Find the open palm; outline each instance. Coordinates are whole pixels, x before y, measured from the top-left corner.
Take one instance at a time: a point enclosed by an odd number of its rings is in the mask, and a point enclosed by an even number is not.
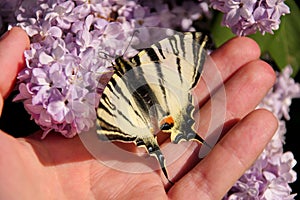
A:
[[[178,160],[168,167],[170,176],[174,177],[176,183],[172,186],[166,182],[160,171],[136,174],[123,172],[112,169],[95,160],[83,146],[79,137],[68,139],[54,133],[41,140],[41,132],[36,133],[29,137],[16,139],[0,130],[0,199],[130,199],[138,198],[149,199],[161,199],[165,198],[180,199],[220,199],[234,183],[255,160],[274,133],[277,127],[277,121],[270,112],[263,110],[253,110],[274,83],[275,77],[274,73],[270,66],[259,59],[260,52],[255,42],[247,38],[235,38],[228,42],[213,53],[212,57],[217,65],[224,81],[226,96],[226,116],[223,131],[226,135],[221,139],[208,155],[200,163],[197,157],[198,146],[195,142]],[[23,52],[29,45],[29,40],[25,33],[19,28],[13,28],[0,42],[0,90],[1,96],[0,101],[1,111],[3,106],[3,97],[7,96],[12,87],[17,73],[24,65]],[[201,117],[200,126],[205,132],[209,115],[206,111],[209,107],[210,103],[207,92],[202,91],[199,98],[204,100],[201,109]]]

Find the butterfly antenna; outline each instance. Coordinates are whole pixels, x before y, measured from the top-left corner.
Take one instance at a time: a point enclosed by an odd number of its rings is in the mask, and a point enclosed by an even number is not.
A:
[[[125,50],[124,51],[123,56],[122,54],[122,58],[127,51],[129,47],[132,42],[133,38],[136,33],[140,33],[139,32],[138,30],[134,30],[134,33],[133,31],[132,36]]]
[[[111,65],[108,67],[107,66],[108,69],[112,67],[113,65],[114,67],[113,59],[114,61],[114,57],[112,55],[108,54],[105,52],[99,52],[99,57],[103,59],[108,61],[108,63],[109,61]]]
[[[104,52],[99,52],[99,57],[105,59],[105,60],[109,60],[110,62],[110,60],[114,58],[114,57]],[[105,55],[102,57],[101,54]],[[109,58],[110,58],[111,59],[109,59]]]

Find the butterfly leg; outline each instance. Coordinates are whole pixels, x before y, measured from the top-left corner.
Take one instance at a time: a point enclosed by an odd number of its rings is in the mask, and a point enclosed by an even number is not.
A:
[[[163,172],[169,183],[170,183],[173,185],[172,181],[169,180],[168,174],[167,172],[165,158],[161,151],[157,142],[155,138],[153,137],[149,137],[147,138],[138,138],[136,142],[137,146],[143,146],[147,149],[148,153],[150,156],[154,156],[158,161]]]

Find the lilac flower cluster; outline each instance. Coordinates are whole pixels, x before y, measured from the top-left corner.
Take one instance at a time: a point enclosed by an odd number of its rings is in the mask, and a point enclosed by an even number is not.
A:
[[[300,89],[299,85],[295,83],[294,79],[290,78],[291,75],[293,71],[291,66],[286,66],[280,76],[278,72],[277,71],[277,75],[278,79],[272,90],[270,90],[266,97],[264,99],[261,103],[260,106],[265,108],[269,110],[274,113],[274,115],[278,117],[279,119],[283,117],[288,120],[290,119],[289,112],[289,108],[292,102],[293,97],[294,98],[300,98]]]
[[[212,12],[209,7],[209,0],[201,0],[197,1],[189,0],[185,1],[167,0],[169,1],[161,0],[155,0],[151,1],[141,1],[142,5],[150,8],[156,12],[159,17],[160,25],[162,27],[176,29],[182,31],[195,31],[194,22],[200,20],[204,18],[208,19],[212,19]]]
[[[246,171],[244,175],[238,180],[228,193],[224,200],[243,199],[257,199],[272,200],[276,199],[285,200],[290,200],[295,198],[296,194],[291,194],[291,189],[289,184],[295,181],[297,177],[296,173],[292,168],[295,166],[296,162],[291,152],[283,152],[284,136],[286,132],[285,121],[280,119],[283,117],[289,119],[288,111],[292,98],[300,98],[300,85],[291,78],[292,68],[288,65],[281,74],[277,73],[277,80],[275,84],[268,94],[259,105],[258,108],[264,108],[272,111],[279,121],[279,126],[277,131],[263,152],[250,169]]]
[[[240,36],[252,34],[259,30],[263,34],[266,32],[271,33],[279,28],[280,20],[280,16],[290,13],[289,8],[284,2],[284,0],[225,0],[211,0],[211,6],[215,9],[221,11],[224,15],[222,24],[232,29],[233,33]]]
[[[31,47],[25,54],[27,66],[18,76],[20,93],[14,100],[22,100],[26,109],[35,121],[44,131],[43,138],[52,130],[62,133],[65,137],[72,137],[78,133],[87,130],[92,126],[96,116],[95,111],[102,90],[111,74],[110,67],[112,59],[105,58],[107,54],[112,57],[123,54],[124,49],[128,46],[131,32],[134,28],[159,26],[164,27],[177,27],[186,30],[192,30],[192,22],[208,12],[208,3],[202,2],[185,1],[182,5],[177,5],[175,1],[171,1],[167,4],[160,0],[150,1],[137,1],[97,0],[92,1],[80,0],[73,1],[57,0],[40,0],[36,1],[26,0],[16,0],[14,1],[4,1],[4,6],[11,9],[15,8],[15,15],[3,15],[10,24],[16,24],[24,29],[31,38]],[[186,8],[193,8],[192,10]]]
[[[137,22],[131,16],[138,15],[141,17],[139,23],[152,17],[151,14],[140,8],[142,7],[132,2],[115,3],[112,1],[98,1],[91,3],[84,1],[60,1],[44,0],[34,1],[29,0],[22,1],[19,8],[16,12],[16,18],[19,26],[23,27],[31,38],[31,48],[25,54],[27,67],[19,74],[18,78],[20,81],[19,89],[20,93],[15,100],[23,100],[25,108],[31,115],[34,120],[44,131],[44,137],[52,130],[62,133],[65,137],[72,137],[76,134],[87,130],[92,127],[96,116],[95,109],[99,101],[99,96],[104,85],[99,84],[99,80],[104,78],[107,80],[110,74],[109,71],[110,60],[100,56],[100,53],[113,56],[122,54],[121,52],[128,43],[130,36],[126,34],[132,29]]]

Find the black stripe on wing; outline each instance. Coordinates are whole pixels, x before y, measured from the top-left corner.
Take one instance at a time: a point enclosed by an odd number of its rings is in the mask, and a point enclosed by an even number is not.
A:
[[[141,116],[137,110],[137,109],[134,108],[129,98],[125,95],[115,79],[115,75],[116,76],[118,77],[118,81],[125,81],[121,78],[122,76],[122,75],[116,72],[114,77],[113,75],[108,85],[112,84],[112,87],[108,88],[117,98],[119,98],[117,94],[116,96],[117,92],[123,100],[127,103],[137,116],[145,122],[146,122],[146,120],[144,116]],[[104,91],[104,95],[106,93],[105,89]],[[124,83],[125,85],[127,84],[125,83]],[[124,104],[123,106],[125,106]]]
[[[155,62],[159,62],[160,60],[158,56],[153,48],[147,48],[143,50],[147,53],[147,54],[149,57],[151,61]]]
[[[171,48],[173,52],[173,54],[177,56],[179,53],[178,45],[177,40],[175,36],[172,36],[168,38]],[[180,39],[180,43],[182,43],[181,40],[183,40],[183,37],[179,37]]]
[[[178,56],[176,59],[176,60],[178,75],[181,82],[182,83],[183,83],[183,79],[181,71],[181,60]]]
[[[200,33],[194,32],[193,35],[193,48],[194,66],[194,71],[192,84],[191,88],[194,88],[197,84],[200,78],[203,67],[205,62],[206,54],[205,49],[204,49],[208,40],[208,38],[207,36]]]
[[[158,51],[164,60],[166,58],[163,52],[161,44],[158,42],[155,44],[153,45],[156,46],[158,50]]]
[[[129,66],[130,64],[134,70],[134,77],[132,77],[135,81],[130,80],[127,87],[132,90],[133,96],[136,100],[137,104],[140,105],[142,110],[148,110],[154,105],[159,103],[158,98],[162,96],[164,103],[165,107],[168,107],[166,96],[166,90],[164,86],[164,77],[163,73],[161,69],[162,68],[160,59],[164,59],[165,57],[163,53],[162,49],[159,43],[158,43],[153,46],[155,49],[151,47],[143,49],[142,51],[127,61],[125,59],[124,62],[128,62]],[[146,75],[143,69],[143,64],[149,64],[152,63],[154,67],[153,68],[153,73],[155,73],[157,77],[157,82],[159,86],[161,91],[161,95],[153,91],[148,83],[147,79],[147,73]],[[140,57],[141,55],[145,58],[144,56],[148,56],[147,57],[146,63],[141,63]],[[137,89],[136,85],[141,85]],[[153,74],[148,74],[152,76]]]
[[[205,61],[206,53],[204,49],[206,45],[208,38],[207,36],[199,32],[188,32],[181,35],[174,35],[154,44],[153,47],[155,47],[156,53],[161,55],[162,63],[165,58],[163,52],[164,48],[162,44],[167,41],[169,41],[167,45],[169,48],[168,52],[173,54],[177,57],[175,62],[177,66],[177,69],[180,81],[183,83],[182,68],[181,63],[181,59],[188,59],[191,63],[193,67],[192,71],[191,80],[191,85],[189,89],[194,88],[198,82],[200,78],[203,67]],[[159,59],[152,56],[154,54],[151,53],[152,60],[155,61]],[[192,54],[192,60],[187,58]],[[192,52],[188,49],[192,46]]]
[[[114,104],[111,103],[113,102],[111,102],[109,97],[104,93],[103,93],[101,97],[101,98],[106,104],[107,106],[108,104],[109,108],[104,107],[108,110],[115,110],[116,108]],[[112,115],[113,115],[110,111],[106,111],[108,112]]]
[[[111,109],[110,109],[103,104],[102,103],[101,101],[103,100],[101,98],[100,103],[98,106],[98,109],[103,109],[103,112],[104,110],[107,114],[108,112],[108,115],[115,117],[115,116],[111,111]],[[98,114],[97,115],[98,117]]]
[[[102,118],[98,116],[97,133],[98,138],[102,140],[103,141],[118,141],[131,142],[136,140],[137,136],[127,134],[121,130],[117,127],[109,123]]]
[[[144,85],[138,88],[133,92],[133,96],[135,99],[137,104],[139,104],[140,108],[144,111],[146,111],[150,109],[157,101],[156,97],[152,91],[149,85]]]
[[[135,56],[130,59],[130,62],[134,64],[136,66],[140,66],[141,64],[140,58],[139,54],[136,54]]]
[[[167,100],[165,84],[163,83],[165,80],[164,75],[161,68],[162,68],[161,64],[160,63],[159,57],[156,52],[153,48],[146,48],[145,51],[153,63],[154,63],[157,76],[157,77],[159,84],[160,89],[163,97],[165,106],[168,109],[164,112],[168,113],[170,111]],[[155,45],[158,49],[160,54],[164,57],[161,47],[159,43],[158,43]]]
[[[104,141],[114,141],[118,140],[125,141],[134,141],[136,138],[137,137],[129,134],[127,134],[121,130],[116,126],[110,123],[101,117],[99,116],[97,116],[97,122],[96,126],[97,128],[97,132],[98,138]]]
[[[124,58],[120,56],[121,57],[116,58],[114,67],[115,71],[116,72],[122,74],[124,74],[132,69],[133,66],[132,66],[130,62],[127,62]]]

